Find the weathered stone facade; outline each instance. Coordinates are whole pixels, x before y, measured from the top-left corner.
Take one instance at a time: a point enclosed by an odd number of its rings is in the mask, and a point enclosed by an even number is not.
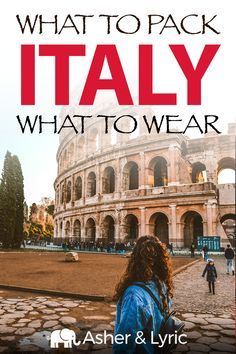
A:
[[[137,136],[130,134],[103,134],[103,121],[98,118],[87,129],[83,135],[76,135],[72,132],[60,134],[60,144],[57,155],[58,167],[58,175],[55,182],[56,199],[55,216],[55,242],[59,242],[63,239],[74,238],[78,240],[93,240],[102,239],[106,242],[133,239],[145,234],[157,234],[162,241],[172,243],[177,247],[189,247],[192,241],[198,236],[221,236],[223,246],[227,241],[227,237],[221,222],[227,219],[234,219],[234,196],[235,188],[233,184],[218,184],[218,173],[225,168],[235,169],[235,125],[231,123],[228,135],[207,134],[198,139],[190,139],[181,134],[159,134],[155,133],[147,134],[143,132],[142,125]],[[139,111],[136,115],[141,115],[145,112]],[[126,114],[124,110],[121,114]]]

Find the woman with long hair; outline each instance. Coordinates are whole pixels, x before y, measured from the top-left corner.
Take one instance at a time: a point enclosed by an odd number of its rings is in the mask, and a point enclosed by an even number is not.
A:
[[[113,353],[122,353],[126,354],[137,353],[154,354],[155,348],[150,339],[150,332],[155,337],[158,335],[163,318],[162,313],[168,310],[173,287],[172,280],[172,271],[168,252],[164,244],[162,244],[156,236],[142,236],[137,241],[130,258],[126,270],[117,286],[115,291],[114,300],[118,301],[117,306],[115,329],[115,335],[120,334],[124,336],[129,335],[126,342],[119,344],[115,342],[113,345]],[[156,303],[147,291],[141,287],[144,284],[154,295],[161,306],[162,310],[161,312]],[[137,344],[137,333],[140,331],[144,333],[145,343]]]

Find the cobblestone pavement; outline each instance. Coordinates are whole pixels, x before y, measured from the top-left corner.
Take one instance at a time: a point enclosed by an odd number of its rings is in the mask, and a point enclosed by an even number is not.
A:
[[[81,340],[89,330],[94,334],[103,332],[112,333],[114,327],[115,311],[115,304],[95,302],[38,296],[1,291],[0,296],[0,352],[13,353],[17,352],[26,353],[36,352],[43,353],[50,350],[51,353],[64,352],[63,350],[49,349],[49,340],[51,332],[58,329],[67,328],[73,329],[78,335]],[[182,345],[176,349],[176,353],[231,353],[235,352],[235,325],[233,308],[234,304],[234,277],[225,274],[224,259],[217,258],[215,263],[219,274],[216,286],[216,295],[209,294],[206,281],[201,276],[205,264],[202,260],[175,277],[175,293],[174,307],[177,311],[179,317],[185,321],[185,328],[188,345]],[[111,353],[111,344],[95,345],[85,344],[74,349],[76,352],[87,353],[107,354]],[[65,349],[65,354],[74,350]]]

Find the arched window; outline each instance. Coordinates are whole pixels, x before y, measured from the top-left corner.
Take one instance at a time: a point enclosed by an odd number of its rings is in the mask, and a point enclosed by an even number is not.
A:
[[[81,238],[81,224],[79,220],[75,220],[73,230],[73,235],[76,239],[80,240]]]
[[[123,186],[124,190],[131,190],[138,189],[139,187],[139,169],[137,163],[130,161],[125,166],[123,172]]]
[[[149,165],[149,184],[154,187],[166,186],[168,183],[167,164],[167,160],[166,162],[165,158],[159,156],[152,159]]]
[[[109,166],[105,168],[102,181],[103,185],[103,187],[102,189],[104,194],[109,193],[113,193],[115,190],[115,173],[113,168]]]
[[[197,245],[197,237],[200,236],[204,236],[203,233],[203,222],[202,218],[200,214],[194,211],[190,211],[186,213],[182,216],[181,220],[184,226],[183,232],[184,234],[184,246],[188,249],[191,245],[193,241],[196,247]]]
[[[75,200],[78,200],[82,198],[82,179],[79,175],[76,179],[75,184]]]
[[[67,182],[66,193],[66,203],[69,203],[71,200],[71,181],[69,181]]]
[[[197,162],[192,165],[192,182],[195,183],[200,183],[207,182],[207,178],[206,167],[203,163]]]
[[[70,237],[70,223],[71,222],[67,221],[65,227],[65,236],[66,238]]]
[[[225,232],[225,233],[227,236],[232,247],[234,247],[236,246],[235,242],[236,230],[236,214],[226,214],[221,217],[220,221]]]
[[[95,221],[91,218],[89,218],[86,223],[85,232],[86,236],[86,240],[89,240],[94,242],[96,238],[96,228]]]
[[[115,228],[114,221],[113,217],[109,216],[106,216],[103,222],[103,235],[106,243],[113,242],[114,242],[115,238]]]
[[[151,216],[149,224],[150,224],[151,232],[151,234],[153,234],[159,238],[161,242],[165,243],[167,246],[169,243],[169,237],[168,222],[169,222],[167,217],[164,213],[158,212]]]
[[[218,162],[218,184],[230,184],[235,183],[235,159],[231,158],[224,158]]]
[[[138,238],[138,220],[136,216],[132,214],[128,214],[125,219],[125,223],[126,227],[127,235],[126,239],[129,240],[134,240]]]
[[[92,196],[96,195],[96,176],[94,172],[90,172],[87,179],[87,195],[88,197],[92,197]]]
[[[64,203],[65,195],[65,185],[64,182],[61,186],[61,200],[60,201],[62,205]]]

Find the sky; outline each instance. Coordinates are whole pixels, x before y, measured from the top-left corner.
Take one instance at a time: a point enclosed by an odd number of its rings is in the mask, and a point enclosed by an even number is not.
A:
[[[38,57],[36,49],[36,106],[21,106],[20,97],[20,48],[22,44],[82,44],[86,44],[86,56],[82,58],[73,58],[70,62],[70,90],[80,97],[95,48],[97,44],[116,44],[118,49],[123,67],[133,95],[137,97],[137,81],[138,63],[137,48],[138,44],[154,44],[154,78],[158,77],[158,83],[154,79],[154,90],[160,90],[164,92],[178,92],[178,105],[174,107],[153,107],[160,114],[178,114],[188,117],[194,113],[201,120],[204,114],[217,114],[220,118],[220,127],[225,134],[227,130],[227,123],[235,121],[235,84],[233,80],[235,73],[236,52],[235,48],[234,13],[235,1],[227,0],[227,8],[223,1],[213,0],[193,2],[186,0],[179,0],[176,7],[176,1],[145,1],[145,9],[142,2],[129,2],[122,0],[118,2],[112,2],[107,0],[78,2],[74,0],[68,0],[64,9],[64,2],[42,0],[35,2],[26,0],[16,1],[9,0],[1,3],[0,19],[1,35],[1,59],[0,76],[1,80],[0,149],[0,168],[1,170],[6,150],[10,151],[18,156],[21,162],[25,180],[25,195],[28,205],[38,201],[43,197],[54,197],[53,183],[56,177],[57,171],[56,154],[59,142],[58,136],[51,132],[40,134],[22,134],[16,119],[17,114],[21,116],[41,114],[47,120],[60,113],[62,107],[54,105],[54,62],[52,58]],[[48,20],[57,13],[61,24],[67,14],[97,14],[123,14],[134,13],[141,19],[141,29],[136,35],[123,35],[117,32],[114,27],[111,35],[106,35],[101,21],[96,20],[91,22],[86,35],[77,35],[71,30],[66,31],[60,36],[54,35],[48,30],[43,35],[33,34],[21,34],[16,18],[17,13],[21,16],[41,14]],[[221,47],[204,78],[202,86],[202,106],[186,106],[186,80],[171,56],[168,44],[185,44],[194,63],[198,60],[204,45],[221,43]],[[217,13],[216,27],[220,29],[221,35],[216,35],[210,32],[205,35],[192,36],[185,34],[178,35],[174,30],[167,30],[162,36],[155,33],[147,36],[147,14],[172,14],[177,22],[187,14],[205,14],[210,18]],[[105,68],[102,74],[105,76],[110,74]],[[198,28],[197,21],[191,28]],[[78,110],[83,111],[78,105]]]

